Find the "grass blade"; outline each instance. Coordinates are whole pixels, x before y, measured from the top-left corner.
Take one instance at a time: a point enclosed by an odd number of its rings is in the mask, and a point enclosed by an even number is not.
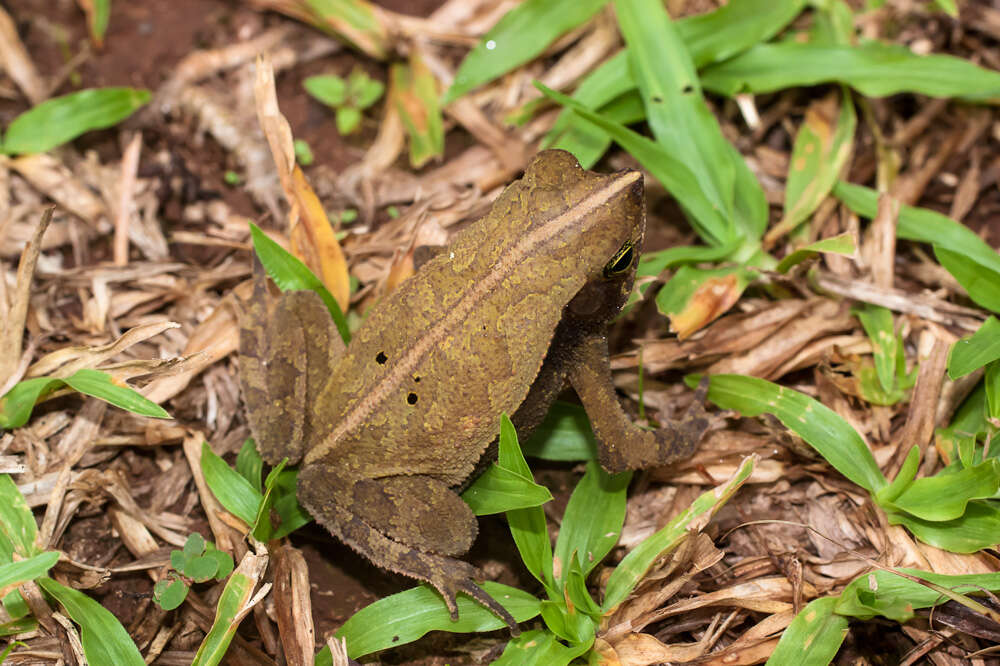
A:
[[[201,464],[206,483],[219,501],[228,511],[249,525],[253,525],[263,498],[262,494],[248,481],[231,467],[220,457],[212,451],[205,441],[202,446]]]
[[[10,475],[3,473],[0,477],[0,554],[5,562],[11,562],[14,552],[21,558],[27,558],[40,553],[35,543],[37,533],[37,525],[31,510]]]
[[[162,407],[146,398],[130,387],[116,384],[109,374],[97,370],[84,368],[77,371],[62,381],[78,392],[98,398],[118,407],[139,415],[155,418],[170,418],[170,416]]]
[[[47,551],[27,559],[10,562],[0,565],[0,589],[10,589],[24,583],[46,575],[59,559],[60,553],[56,551]]]
[[[972,336],[957,341],[949,350],[948,371],[949,377],[954,380],[964,376],[1000,358],[1000,322],[996,317],[990,316]]]
[[[336,638],[346,638],[349,657],[354,659],[390,647],[395,647],[415,641],[430,631],[444,631],[456,633],[477,633],[499,629],[507,626],[495,614],[463,594],[457,597],[459,620],[453,621],[440,595],[427,585],[421,585],[381,599],[356,612],[336,633]],[[533,596],[519,589],[488,581],[480,586],[510,612],[517,622],[522,622],[537,616],[541,602]]]
[[[48,577],[38,578],[38,584],[61,604],[71,619],[80,626],[80,638],[87,661],[92,666],[145,666],[145,662],[136,646],[124,628],[114,615],[93,599],[75,589],[66,587]]]
[[[67,142],[88,131],[113,126],[130,115],[150,100],[150,91],[125,87],[111,88],[89,89],[50,99],[21,114],[11,122],[4,137],[1,150],[7,154],[42,153]]]
[[[504,15],[466,56],[456,73],[454,82],[445,95],[442,104],[447,105],[462,95],[536,57],[561,35],[589,20],[608,0],[526,0]]]
[[[800,436],[845,477],[874,494],[888,483],[879,468],[870,450],[857,432],[838,414],[807,395],[759,378],[730,374],[712,375],[708,398],[722,408],[736,410],[745,416],[758,416],[763,413],[771,413],[788,428]],[[685,379],[692,388],[698,382],[694,376]]]
[[[870,42],[857,46],[824,45],[789,41],[776,44],[761,44],[729,60],[706,68],[702,73],[702,86],[716,93],[731,96],[741,92],[760,94],[796,87],[802,87],[834,82],[848,85],[867,97],[881,97],[904,92],[919,93],[934,97],[959,98],[972,101],[989,102],[1000,99],[1000,73],[979,67],[966,60],[948,55],[918,55],[901,45]]]
[[[848,618],[833,612],[839,600],[837,597],[827,597],[813,600],[803,608],[784,631],[774,651],[766,663],[770,666],[826,666],[833,662],[835,656],[848,632]]]
[[[442,155],[444,150],[444,131],[436,79],[416,52],[413,52],[408,65],[396,64],[391,67],[390,74],[392,85],[391,98],[406,130],[409,137],[411,166],[418,169],[428,161]]]

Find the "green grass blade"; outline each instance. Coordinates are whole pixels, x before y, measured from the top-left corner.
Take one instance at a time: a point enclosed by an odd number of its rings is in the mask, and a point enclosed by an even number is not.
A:
[[[354,659],[390,647],[395,647],[415,641],[430,631],[444,631],[456,633],[479,633],[499,629],[507,626],[495,614],[463,594],[457,597],[459,620],[452,621],[441,596],[426,584],[383,598],[357,612],[335,632],[336,638],[346,638],[349,657]],[[506,608],[519,623],[525,621],[539,614],[539,600],[526,592],[509,586],[487,581],[481,585],[484,591]]]
[[[834,98],[830,97],[816,102],[808,108],[803,122],[795,138],[786,182],[783,218],[768,231],[767,238],[774,239],[795,229],[809,217],[827,197],[835,184],[852,153],[856,124],[856,115],[850,93],[845,87],[839,106]]]
[[[213,624],[198,650],[192,662],[192,666],[213,666],[222,662],[239,625],[248,610],[247,605],[251,600],[256,582],[252,578],[241,571],[244,563],[242,561],[240,567],[230,576],[216,605],[216,614]]]
[[[958,379],[1000,358],[1000,321],[995,317],[989,317],[977,331],[969,337],[963,338],[951,346],[948,352],[948,376],[952,379]]]
[[[380,23],[371,4],[363,0],[304,0],[315,16],[317,27],[342,38],[372,57],[378,59],[385,59],[390,51],[389,40],[386,28]]]
[[[12,588],[45,575],[58,561],[60,553],[56,551],[48,551],[25,559],[0,565],[0,589]]]
[[[569,118],[568,129],[558,137],[552,147],[566,150],[575,156],[583,168],[591,169],[611,145],[612,139],[608,133],[574,113]],[[646,111],[638,94],[634,91],[618,98],[600,108],[599,114],[610,122],[622,125],[628,125],[645,119]]]
[[[90,130],[105,128],[116,125],[150,100],[150,91],[124,87],[114,88],[88,89],[47,100],[20,115],[11,122],[4,136],[1,151],[8,154],[39,153],[47,151],[71,140]]]
[[[145,666],[145,662],[135,644],[116,617],[97,602],[78,590],[66,587],[48,577],[40,577],[37,582],[46,592],[56,598],[71,619],[80,626],[80,638],[87,661],[92,666]]]
[[[803,608],[784,631],[775,649],[766,663],[770,666],[826,666],[832,663],[848,631],[848,619],[833,612],[839,599],[833,596],[813,600]]]
[[[170,418],[170,416],[162,407],[146,398],[130,387],[114,383],[110,375],[97,370],[84,368],[77,371],[62,381],[78,392],[98,398],[118,407],[139,415],[155,418]]]
[[[879,468],[871,452],[859,434],[838,414],[807,395],[762,379],[734,374],[712,375],[708,399],[725,409],[733,409],[748,417],[769,413],[775,416],[788,428],[800,436],[845,477],[874,494],[888,483]],[[685,378],[692,387],[697,383],[695,377]]]
[[[487,33],[465,58],[456,73],[454,82],[445,95],[442,104],[446,105],[475,88],[533,59],[540,54],[553,42],[565,33],[589,20],[608,0],[526,0],[507,13]]]
[[[855,308],[854,313],[859,319],[872,346],[876,372],[882,387],[886,392],[890,392],[895,384],[895,372],[897,355],[900,349],[901,342],[895,333],[892,313],[884,307],[868,304]]]
[[[46,396],[64,385],[63,380],[47,377],[40,377],[24,380],[19,382],[0,398],[0,429],[11,429],[23,426],[29,419],[36,403]]]
[[[552,551],[544,510],[539,506],[513,510],[506,513],[509,528],[523,562],[531,574],[549,590],[554,590]],[[520,450],[515,429],[509,418],[505,413],[501,418],[501,426],[499,440],[498,465],[533,481],[530,470]]]
[[[37,525],[32,512],[10,475],[3,473],[0,477],[0,555],[5,563],[11,561],[14,552],[21,558],[27,558],[40,553],[35,543],[37,535]]]
[[[540,84],[536,84],[546,95],[561,104],[568,107],[608,133],[658,179],[677,200],[685,210],[691,223],[703,238],[710,242],[715,240],[712,230],[727,228],[728,222],[702,189],[697,178],[687,165],[668,150],[647,138],[602,117],[566,96],[551,90]],[[725,247],[737,247],[733,244]]]
[[[947,269],[963,287],[973,301],[982,307],[993,312],[1000,313],[1000,273],[984,270],[979,263],[963,254],[935,245],[934,249],[935,255],[941,265]]]
[[[556,401],[550,409],[544,421],[535,430],[527,442],[522,445],[522,450],[526,456],[556,461],[584,461],[597,458],[597,443],[586,412],[581,405]]]
[[[391,67],[390,74],[392,81],[392,100],[409,137],[411,166],[417,169],[430,160],[442,156],[444,151],[444,139],[443,122],[436,79],[415,51],[410,55],[410,64],[395,64]]]
[[[900,568],[896,570],[875,570],[861,576],[850,582],[837,599],[835,613],[867,621],[879,616],[905,623],[914,617],[914,610],[931,607],[949,601],[949,596],[942,593],[941,588],[946,588],[951,595],[980,595],[985,590],[993,592],[1000,590],[1000,574],[995,573],[981,574],[947,575],[907,568]],[[925,580],[932,585],[925,585],[900,575],[896,571]]]
[[[806,3],[802,0],[741,0],[737,2],[729,2],[715,11],[687,17],[676,21],[678,32],[696,67],[701,68],[711,63],[726,60],[774,36],[789,24],[802,10]]]
[[[849,232],[832,237],[820,240],[792,252],[787,255],[780,261],[775,269],[776,272],[787,273],[792,267],[820,254],[826,252],[848,256],[852,255],[857,250],[853,238]]]
[[[628,472],[612,476],[603,470],[594,460],[587,463],[587,471],[574,490],[565,511],[555,547],[555,556],[560,563],[564,581],[571,568],[571,558],[575,555],[578,559],[581,571],[584,577],[606,556],[618,541],[624,520],[627,489],[632,475]]]
[[[993,497],[1000,488],[1000,458],[991,458],[981,463],[949,474],[941,474],[912,481],[889,505],[923,520],[934,522],[941,522],[958,519],[964,514],[969,502]]]
[[[231,513],[249,525],[253,525],[264,496],[242,476],[228,465],[223,459],[213,452],[207,443],[202,444],[201,467],[207,484],[221,504]]]
[[[558,641],[552,632],[539,630],[524,632],[519,636],[510,640],[500,658],[493,662],[493,666],[566,666],[589,649],[589,645],[567,647]]]
[[[959,271],[955,276],[967,291],[971,288],[978,292],[976,285],[982,280],[990,280],[995,284],[1000,283],[1000,255],[967,227],[939,213],[921,208],[901,205],[896,232],[899,238],[932,244],[938,253],[943,249],[977,264],[972,273],[973,281],[963,283],[968,271]],[[878,193],[872,189],[840,181],[833,190],[834,195],[854,212],[864,217],[873,218],[877,212]]]
[[[461,497],[470,507],[476,515],[487,515],[542,505],[553,499],[548,489],[512,471],[494,465],[489,468],[462,493]]]
[[[625,556],[608,578],[602,608],[605,614],[610,613],[628,597],[645,576],[655,561],[676,548],[691,530],[701,530],[708,521],[735,493],[749,477],[755,467],[757,458],[752,456],[745,459],[731,478],[717,487],[702,494],[684,511],[655,533],[644,540]]]
[[[282,291],[311,290],[317,293],[326,305],[345,344],[350,342],[350,334],[346,319],[338,304],[324,285],[309,269],[305,264],[270,238],[254,224],[250,223],[252,240],[256,254],[270,277]]]
[[[956,98],[984,102],[1000,99],[1000,73],[979,67],[966,60],[946,55],[918,55],[901,45],[870,42],[857,46],[823,45],[788,41],[776,44],[761,44],[727,61],[707,67],[702,73],[702,85],[713,92],[728,96],[741,92],[760,94],[796,87],[812,86],[827,83],[843,83],[870,97],[881,97],[904,92],[919,93],[934,97]]]
[[[886,512],[890,525],[902,524],[922,541],[942,549],[958,553],[973,553],[984,548],[996,547],[1000,540],[1000,502],[992,500],[978,500],[970,502],[961,518],[947,521],[928,521],[909,514],[891,511]]]

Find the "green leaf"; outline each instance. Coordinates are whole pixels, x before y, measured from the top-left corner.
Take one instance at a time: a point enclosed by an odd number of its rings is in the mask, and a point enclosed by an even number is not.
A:
[[[183,572],[186,576],[198,583],[204,582],[215,578],[219,565],[218,560],[212,556],[203,555],[193,558],[188,561]]]
[[[237,615],[241,609],[251,598],[254,587],[254,581],[243,573],[234,573],[228,580],[216,605],[216,614],[211,628],[200,646],[192,662],[192,666],[203,666],[220,663],[225,655],[239,625]]]
[[[711,269],[704,269],[691,266],[682,266],[658,293],[655,300],[658,311],[671,319],[671,329],[682,339],[687,337],[727,311],[736,302],[747,286],[757,278],[760,273],[740,266],[729,266]]]
[[[612,477],[593,460],[587,463],[587,471],[574,490],[567,506],[556,542],[555,556],[562,566],[563,580],[571,567],[571,558],[577,557],[584,577],[608,554],[618,541],[624,520],[627,489],[632,475],[629,471]]]
[[[479,633],[496,630],[507,626],[495,614],[463,594],[457,597],[459,620],[453,621],[440,595],[426,584],[383,598],[355,613],[334,635],[346,639],[349,656],[354,659],[390,647],[396,647],[415,641],[430,631],[437,630],[458,633]],[[487,581],[481,585],[483,590],[507,609],[518,623],[538,615],[540,600],[519,589]]]
[[[548,489],[535,483],[529,478],[497,466],[493,464],[463,492],[461,497],[472,509],[476,515],[489,515],[523,508],[539,506],[551,500],[552,496]]]
[[[873,493],[888,484],[870,450],[857,432],[838,414],[807,395],[762,379],[739,375],[721,374],[711,376],[709,399],[722,408],[736,410],[749,417],[770,413],[809,444],[846,478]],[[696,377],[685,378],[691,387],[695,385]]]
[[[135,644],[113,614],[91,598],[79,591],[66,587],[47,577],[41,577],[37,581],[40,586],[63,606],[70,618],[80,626],[80,637],[85,657],[91,666],[145,666],[145,663]]]
[[[760,94],[796,87],[803,87],[835,82],[850,86],[868,97],[883,97],[908,91],[935,97],[953,97],[984,102],[1000,98],[1000,73],[979,67],[964,59],[946,55],[919,55],[901,45],[869,42],[856,46],[826,45],[788,41],[775,44],[760,44],[727,61],[707,67],[702,73],[702,86],[721,95],[732,96],[741,92]]]
[[[335,115],[338,132],[342,135],[347,135],[352,133],[360,127],[361,117],[361,111],[355,107],[343,106],[337,109]]]
[[[0,589],[7,589],[15,587],[25,582],[31,581],[45,575],[58,561],[60,553],[56,551],[47,551],[28,558],[0,565]]]
[[[370,78],[367,74],[359,70],[351,75],[350,84],[351,95],[355,106],[360,109],[364,109],[370,107],[383,95],[386,86],[380,81]]]
[[[885,512],[890,524],[902,524],[922,541],[931,545],[956,553],[973,553],[984,548],[994,548],[1000,541],[1000,502],[989,500],[977,500],[969,502],[962,517],[947,521],[928,521],[909,514],[891,511]]]
[[[861,323],[872,345],[876,371],[880,384],[886,392],[892,391],[895,385],[895,373],[897,358],[901,350],[901,341],[895,332],[892,312],[883,307],[869,304],[865,304],[856,308],[852,311]]]
[[[1000,273],[984,270],[978,262],[960,253],[935,245],[934,250],[936,258],[955,278],[967,292],[970,298],[981,307],[994,312],[1000,312]]]
[[[554,461],[583,461],[597,458],[597,443],[586,412],[581,405],[555,401],[542,423],[536,428],[527,442],[522,445],[523,455]]]
[[[189,559],[199,556],[205,552],[205,541],[200,533],[194,532],[189,535],[184,544],[183,551],[185,558]]]
[[[833,662],[835,656],[848,632],[848,619],[834,612],[838,602],[837,597],[826,597],[813,600],[802,609],[784,631],[776,647],[767,662],[768,666],[826,666]]]
[[[837,109],[836,99],[829,98],[813,103],[807,110],[804,120],[795,138],[786,183],[783,218],[767,233],[767,239],[774,239],[795,229],[811,215],[827,197],[838,179],[852,153],[856,123],[856,116],[850,92],[844,88],[836,120],[833,116]]]
[[[252,240],[255,252],[270,277],[282,291],[311,290],[319,295],[330,312],[332,318],[345,344],[350,343],[350,334],[347,322],[341,309],[325,286],[300,260],[267,236],[257,225],[250,223]]]
[[[506,514],[510,530],[523,562],[531,574],[549,590],[554,590],[552,552],[544,510],[539,506],[510,510]],[[498,454],[498,465],[533,481],[530,470],[520,450],[515,429],[508,416],[504,414],[501,419]]]
[[[388,32],[375,13],[374,7],[365,0],[306,0],[296,6],[303,8],[308,7],[314,16],[313,24],[320,29],[335,35],[376,59],[385,59],[390,49]]]
[[[213,545],[209,544],[210,546],[206,552],[206,556],[216,559],[216,572],[214,577],[218,580],[223,580],[231,574],[234,568],[234,562],[232,557],[227,553],[216,549]]]
[[[259,507],[263,500],[263,495],[258,491],[243,477],[234,470],[220,457],[214,453],[206,442],[202,444],[201,467],[207,484],[221,504],[231,513],[239,518],[249,525],[253,525]]]
[[[281,538],[311,521],[312,517],[298,502],[296,495],[297,470],[285,470],[287,458],[271,470],[265,482],[265,492],[252,525],[254,537],[261,541],[268,541]],[[279,523],[276,527],[272,525],[272,518],[276,515]]]
[[[303,82],[303,86],[309,95],[326,105],[335,108],[344,104],[347,99],[347,82],[341,77],[334,75],[315,75],[306,78]]]
[[[920,456],[920,451],[919,446],[913,445],[910,449],[899,470],[895,477],[890,484],[884,487],[875,494],[876,502],[880,505],[885,505],[894,501],[913,481],[919,468]]]
[[[605,614],[610,613],[629,596],[657,560],[675,549],[690,532],[700,530],[717,511],[728,501],[750,476],[756,464],[756,457],[748,457],[743,460],[740,466],[731,478],[719,486],[700,495],[691,505],[654,534],[644,540],[625,556],[608,578],[602,608]]]
[[[456,73],[454,82],[445,95],[442,104],[447,105],[462,95],[538,56],[553,42],[565,33],[589,20],[608,0],[526,0],[505,14],[487,33],[465,58]]]
[[[164,610],[169,611],[178,608],[186,598],[189,590],[188,586],[181,580],[177,578],[166,578],[157,582],[154,586],[153,594],[155,602]]]
[[[0,473],[0,554],[4,563],[12,561],[12,556],[15,552],[22,560],[42,553],[34,543],[37,536],[37,526],[32,512],[10,475]]]
[[[566,666],[578,657],[582,655],[590,648],[589,644],[568,647],[559,642],[551,632],[539,630],[530,630],[510,640],[500,658],[493,662],[493,666]]]
[[[235,467],[236,471],[242,476],[255,488],[261,492],[261,478],[263,467],[263,460],[256,448],[253,438],[247,438],[244,442],[237,456]]]
[[[170,418],[169,414],[159,406],[127,386],[115,384],[107,373],[91,369],[81,369],[65,379],[45,377],[33,378],[19,382],[0,399],[0,427],[9,429],[23,426],[30,417],[34,405],[48,395],[66,385],[83,394],[92,396],[131,412],[144,416],[156,418]]]
[[[844,233],[836,236],[820,240],[792,252],[785,256],[774,270],[780,273],[786,273],[794,266],[821,253],[830,253],[848,256],[853,255],[856,250],[853,238],[850,233]]]
[[[1000,255],[967,227],[939,213],[921,208],[901,206],[896,231],[898,238],[933,244],[936,254],[942,250],[951,251],[947,256],[961,255],[978,266],[971,276],[972,282],[962,282],[970,277],[967,269],[959,270],[955,276],[966,290],[974,289],[980,298],[988,298],[991,291],[979,289],[985,279],[1000,283]],[[872,219],[877,213],[878,193],[871,189],[840,181],[832,193],[854,212]]]
[[[409,65],[396,64],[391,67],[390,76],[393,84],[392,91],[392,101],[397,112],[409,137],[410,151],[410,163],[415,168],[419,168],[431,159],[443,155],[444,149],[444,135],[442,114],[440,106],[436,79],[416,51],[411,54]]]
[[[940,588],[946,588],[955,595],[980,595],[985,590],[993,592],[1000,590],[1000,573],[984,574],[948,575],[906,568],[885,570],[875,570],[858,577],[847,585],[837,600],[835,613],[867,621],[882,616],[901,623],[911,620],[914,616],[914,610],[935,606],[949,601],[949,597],[941,592]],[[927,585],[909,579],[899,574],[906,574],[932,583]]]
[[[113,88],[88,89],[47,100],[16,117],[7,128],[0,151],[7,154],[42,153],[69,141],[88,131],[113,126],[130,115],[150,100],[150,91],[123,87]]]
[[[960,518],[964,514],[969,501],[993,497],[1000,488],[1000,459],[992,458],[979,464],[950,474],[940,473],[932,477],[917,479],[908,485],[891,503],[892,507],[927,521],[942,522]]]

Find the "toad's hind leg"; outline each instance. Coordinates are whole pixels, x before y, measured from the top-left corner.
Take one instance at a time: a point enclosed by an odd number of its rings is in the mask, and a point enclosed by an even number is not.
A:
[[[352,482],[339,474],[337,466],[317,464],[304,467],[298,477],[298,498],[318,521],[341,540],[379,566],[429,583],[441,593],[453,619],[458,619],[456,595],[462,591],[499,616],[515,635],[518,631],[516,621],[506,609],[473,582],[479,575],[474,566],[453,557],[465,553],[475,539],[478,529],[476,518],[467,504],[440,481],[424,476],[402,476],[363,480]]]
[[[313,291],[290,291],[274,296],[270,293],[263,268],[255,257],[254,262],[254,289],[251,297],[241,303],[240,330],[240,383],[252,432],[262,457],[272,465],[287,456],[293,465],[300,460],[315,428],[312,406],[329,377],[331,370],[345,347],[322,299]]]

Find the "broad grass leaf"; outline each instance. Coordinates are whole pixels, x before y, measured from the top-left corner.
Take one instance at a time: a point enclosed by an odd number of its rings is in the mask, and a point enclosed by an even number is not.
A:
[[[458,633],[479,633],[504,628],[504,622],[493,613],[464,594],[457,596],[459,619],[453,622],[442,598],[433,588],[424,584],[381,599],[358,611],[334,633],[336,637],[346,639],[349,656],[354,659],[390,647],[397,647],[417,640],[428,632],[437,630]],[[540,600],[521,590],[487,580],[479,587],[506,608],[519,623],[525,621],[539,614]]]
[[[223,506],[231,513],[249,525],[253,525],[264,496],[242,476],[227,464],[223,459],[213,452],[207,443],[203,443],[200,463],[205,480],[212,492]]]
[[[995,316],[990,316],[973,335],[959,340],[954,343],[949,351],[948,364],[948,373],[950,378],[954,380],[964,376],[1000,358],[1000,323]]]
[[[436,79],[422,59],[416,52],[411,54],[409,64],[395,64],[390,68],[391,90],[391,99],[409,137],[410,155],[410,164],[415,168],[419,168],[432,159],[442,156],[444,149],[444,136],[442,115]]]
[[[447,105],[462,95],[538,56],[554,41],[567,32],[587,21],[604,6],[608,0],[526,0],[505,14],[467,55],[456,73],[454,82],[445,95],[442,104]]]
[[[656,303],[659,311],[670,318],[670,328],[681,340],[686,338],[723,314],[732,307],[749,284],[758,276],[757,272],[738,266],[709,269],[702,269],[683,265],[657,294]]]
[[[969,502],[993,497],[1000,488],[1000,459],[990,458],[982,463],[950,473],[940,473],[934,476],[914,480],[889,504],[894,508],[926,521],[940,522],[958,519],[964,514]]]
[[[935,255],[941,265],[950,272],[966,291],[971,299],[980,306],[995,313],[1000,313],[1000,273],[985,269],[979,263],[963,254],[940,246],[935,244],[934,249]]]
[[[555,556],[561,564],[564,583],[566,575],[571,568],[571,558],[576,557],[584,578],[606,556],[618,541],[624,520],[627,490],[632,474],[628,472],[612,476],[602,469],[594,460],[588,462],[586,472],[572,493],[562,520],[555,547]]]
[[[838,597],[824,597],[810,602],[796,616],[788,627],[784,630],[778,643],[767,662],[768,666],[826,666],[833,662],[835,656],[848,632],[848,619],[834,612],[838,601]]]
[[[385,59],[390,52],[388,31],[376,16],[374,6],[365,0],[305,0],[305,3],[313,13],[314,25],[320,29],[344,39],[368,55],[378,60]]]
[[[97,370],[84,368],[77,371],[72,375],[63,379],[66,384],[78,392],[98,398],[118,407],[139,415],[155,418],[170,418],[170,416],[162,407],[146,398],[130,387],[115,383],[109,374]]]
[[[905,92],[919,93],[933,97],[956,98],[974,101],[986,102],[1000,98],[1000,73],[980,67],[964,59],[946,55],[919,55],[902,45],[869,42],[856,46],[826,45],[788,41],[774,44],[760,44],[729,60],[705,68],[702,72],[702,86],[715,93],[730,96],[743,92],[758,94],[773,92],[789,88],[811,86],[827,83],[841,83],[851,87],[868,97],[882,97]]]
[[[870,304],[866,304],[855,309],[854,313],[858,318],[872,346],[876,373],[883,389],[888,392],[894,388],[897,357],[899,353],[901,342],[895,332],[892,312],[883,307]]]
[[[558,641],[552,631],[532,630],[523,633],[519,636],[510,640],[500,658],[493,662],[493,666],[566,666],[589,649],[589,645],[566,646]]]
[[[992,500],[977,500],[969,502],[961,518],[947,521],[928,521],[909,514],[888,510],[886,514],[890,524],[899,524],[904,526],[922,541],[942,549],[957,553],[973,553],[984,548],[995,547],[1000,541],[1000,501]]]
[[[12,561],[14,552],[22,559],[36,555],[41,552],[36,545],[37,527],[34,516],[25,499],[9,474],[0,474],[0,554],[4,563]]]
[[[609,576],[601,608],[606,615],[611,612],[629,596],[657,559],[674,550],[691,530],[700,530],[708,521],[735,493],[749,477],[756,465],[757,456],[750,456],[743,460],[740,466],[729,480],[699,496],[691,505],[654,534],[644,540],[627,554]]]
[[[836,92],[812,103],[806,111],[805,117],[795,138],[786,181],[783,218],[766,233],[764,240],[768,247],[780,237],[796,228],[812,214],[828,196],[852,154],[856,124],[856,115],[850,93],[846,88],[842,91],[839,105]]]
[[[34,580],[45,575],[56,564],[61,554],[56,551],[47,551],[22,560],[4,563],[0,567],[0,589],[10,589],[26,582]]]
[[[536,428],[527,442],[522,445],[522,450],[526,456],[555,461],[583,461],[597,458],[597,442],[585,410],[581,405],[556,401],[550,408],[543,422]]]
[[[282,291],[299,290],[313,290],[319,295],[330,312],[334,322],[345,344],[350,341],[350,332],[342,310],[327,288],[309,269],[304,263],[267,236],[259,227],[251,223],[251,235],[256,254],[270,277]]]
[[[487,515],[542,505],[553,499],[548,489],[512,471],[493,465],[486,470],[473,484],[462,493],[461,497],[470,507],[476,515]]]
[[[992,592],[1000,591],[1000,574],[995,573],[981,574],[947,575],[907,568],[900,568],[895,570],[876,570],[860,576],[848,584],[838,598],[834,609],[836,613],[866,621],[881,616],[899,622],[906,622],[914,617],[914,610],[931,607],[949,601],[949,596],[942,593],[941,588],[947,588],[950,595],[981,595],[985,589]],[[932,585],[925,585],[907,578],[899,573],[925,580]]]
[[[237,570],[228,579],[216,604],[216,613],[212,626],[202,642],[192,662],[192,666],[207,666],[221,663],[226,653],[239,625],[243,618],[246,605],[252,597],[255,585],[254,579]]]
[[[877,492],[888,483],[879,468],[871,452],[859,434],[837,413],[805,394],[758,378],[732,374],[712,375],[708,398],[721,407],[738,411],[745,416],[758,416],[763,413],[770,413],[815,449],[835,468],[848,479],[872,493]],[[685,378],[692,387],[697,382],[695,377]]]
[[[66,587],[48,577],[41,577],[37,581],[41,587],[61,604],[70,618],[80,626],[80,638],[87,661],[92,666],[144,666],[145,662],[136,646],[124,628],[110,611],[94,600],[80,591]]]
[[[47,100],[16,117],[9,125],[3,137],[2,152],[8,154],[42,153],[61,145],[91,130],[110,127],[123,120],[150,100],[150,91],[125,87],[110,87],[83,90]]]
[[[857,249],[851,233],[844,233],[839,235],[817,241],[794,251],[785,256],[778,264],[774,271],[781,273],[786,273],[794,266],[821,253],[830,253],[848,256],[852,256]]]

